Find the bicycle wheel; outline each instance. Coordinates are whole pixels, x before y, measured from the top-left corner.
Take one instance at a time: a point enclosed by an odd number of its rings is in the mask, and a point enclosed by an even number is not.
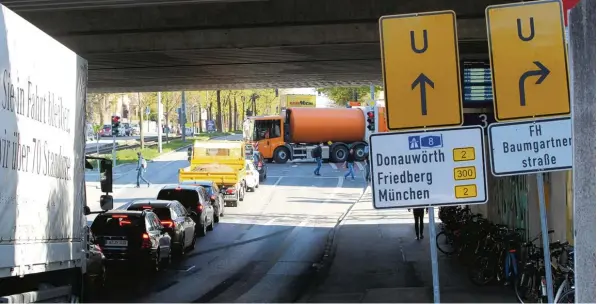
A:
[[[473,262],[468,269],[468,276],[472,283],[478,286],[483,286],[488,284],[494,280],[496,276],[496,268],[493,262],[491,257],[487,256],[479,256]]]
[[[452,255],[456,250],[456,249],[453,245],[453,241],[451,237],[444,231],[440,231],[436,236],[436,246],[438,250],[444,254],[448,255]]]
[[[563,293],[559,299],[557,299],[556,303],[575,303],[575,289],[573,288]]]
[[[514,287],[515,293],[518,300],[521,304],[528,303],[538,303],[538,292],[536,284],[534,278],[534,274],[527,271],[523,271],[516,279]]]

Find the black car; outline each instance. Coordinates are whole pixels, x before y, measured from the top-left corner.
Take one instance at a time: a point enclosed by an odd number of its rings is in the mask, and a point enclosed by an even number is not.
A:
[[[127,210],[133,210],[142,211],[144,210],[151,211],[156,214],[171,237],[171,246],[173,253],[182,257],[187,249],[192,250],[195,248],[196,239],[195,236],[195,222],[191,217],[195,212],[188,212],[180,202],[176,201],[154,200],[139,200],[130,204]]]
[[[150,211],[111,210],[98,215],[93,222],[91,226],[91,230],[94,236],[94,243],[100,247],[105,257],[107,263],[128,262],[133,262],[138,266],[142,266],[146,267],[150,270],[156,272],[160,270],[162,265],[166,265],[170,263],[171,259],[171,238],[167,231],[161,223],[157,215]]]
[[[221,217],[223,217],[225,212],[225,204],[224,199],[219,187],[217,186],[215,182],[207,180],[194,180],[192,181],[183,181],[180,185],[193,185],[200,186],[206,190],[206,201],[210,201],[214,209],[214,218],[215,224],[219,222]]]
[[[204,236],[210,231],[214,229],[215,222],[214,215],[214,209],[211,203],[205,199],[207,195],[206,191],[203,187],[194,185],[167,185],[160,190],[157,196],[157,200],[171,200],[180,202],[188,212],[195,212],[195,214],[190,217],[200,226],[195,229],[197,235]]]
[[[105,262],[105,257],[99,245],[95,244],[93,235],[89,229],[87,229],[88,236],[87,240],[88,256],[86,264],[87,268],[87,272],[85,274],[85,280],[87,296],[92,297],[97,296],[105,286],[106,273]]]
[[[265,161],[261,153],[257,151],[254,151],[252,156],[253,162],[255,167],[259,173],[259,180],[262,181],[266,179],[267,177],[267,169],[268,169]]]

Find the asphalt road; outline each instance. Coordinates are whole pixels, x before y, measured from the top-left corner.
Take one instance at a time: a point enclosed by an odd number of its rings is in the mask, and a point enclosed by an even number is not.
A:
[[[291,302],[300,297],[310,276],[313,264],[319,261],[323,253],[328,234],[339,218],[360,196],[366,184],[359,169],[356,181],[346,180],[342,177],[343,170],[332,164],[324,164],[321,177],[315,177],[312,173],[315,163],[268,164],[268,177],[254,193],[248,193],[238,207],[227,207],[221,222],[205,237],[198,239],[196,249],[153,278],[140,277],[135,274],[114,270],[108,279],[108,288],[99,301],[122,302]],[[153,185],[149,187],[134,188],[136,171],[122,172],[115,178],[115,209],[135,199],[155,198],[162,185],[177,182],[177,170],[187,165],[186,151],[169,154],[149,164],[146,176]],[[92,210],[99,210],[99,190],[94,182],[89,182],[87,188],[88,203]],[[234,135],[225,139],[239,139]],[[92,214],[88,220],[94,219]]]

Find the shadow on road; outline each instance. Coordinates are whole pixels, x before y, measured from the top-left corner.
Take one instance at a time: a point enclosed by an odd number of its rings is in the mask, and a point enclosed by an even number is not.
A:
[[[295,225],[265,225],[261,223],[221,223],[205,237],[198,238],[196,249],[187,253],[184,257],[173,261],[167,268],[156,274],[147,275],[127,265],[108,265],[105,290],[91,302],[139,302],[143,301],[190,302],[200,303],[207,302],[292,302],[300,296],[313,276],[312,264],[319,261],[323,253],[330,228],[308,226],[300,227]],[[260,217],[256,215],[246,222],[265,222],[277,217],[289,217],[285,215],[269,215]]]

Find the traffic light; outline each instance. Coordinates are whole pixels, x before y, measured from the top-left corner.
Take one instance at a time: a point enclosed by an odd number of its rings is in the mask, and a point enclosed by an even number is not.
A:
[[[369,111],[368,113],[367,111],[367,123],[368,123],[367,127],[370,131],[374,132],[376,128],[375,127],[375,114],[373,111]]]
[[[115,136],[119,136],[120,118],[120,116],[114,115],[112,117],[112,135]]]

